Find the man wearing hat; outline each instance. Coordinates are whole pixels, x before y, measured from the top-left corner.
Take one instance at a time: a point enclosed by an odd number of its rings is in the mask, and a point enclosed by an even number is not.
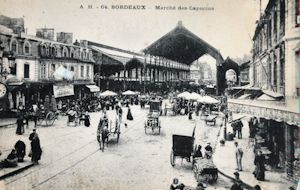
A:
[[[243,190],[242,185],[242,183],[239,177],[239,173],[237,172],[232,173],[234,174],[235,178],[234,183],[231,187],[230,190]]]
[[[205,155],[207,159],[210,159],[212,156],[213,150],[211,146],[211,143],[208,142],[206,147],[205,148]]]

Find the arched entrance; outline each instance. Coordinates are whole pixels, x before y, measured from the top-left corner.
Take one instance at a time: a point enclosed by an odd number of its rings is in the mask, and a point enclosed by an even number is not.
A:
[[[218,88],[220,93],[223,93],[228,86],[230,85],[234,85],[239,84],[239,78],[240,72],[239,65],[231,59],[228,57],[221,65],[217,66],[217,80]],[[228,70],[230,74],[231,72],[231,77],[235,72],[235,82],[233,82],[233,77],[230,83],[226,78],[226,73]],[[231,70],[233,71],[230,71]]]
[[[226,65],[222,56],[218,50],[194,34],[188,30],[183,26],[181,21],[179,21],[177,27],[165,35],[149,46],[144,50],[145,55],[158,56],[162,57],[182,63],[188,66],[190,66],[194,61],[207,54],[214,58],[216,60],[217,70],[217,93],[218,95],[222,94],[225,88],[222,82],[226,81],[225,80],[225,75],[223,65]],[[221,85],[218,84],[221,82]]]

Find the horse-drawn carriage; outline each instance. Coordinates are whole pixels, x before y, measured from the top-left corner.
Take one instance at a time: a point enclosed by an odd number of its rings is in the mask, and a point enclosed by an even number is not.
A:
[[[212,159],[210,158],[202,158],[196,157],[196,153],[195,155],[196,149],[194,148],[195,132],[195,126],[190,133],[186,135],[187,134],[181,135],[183,134],[173,134],[173,143],[170,158],[170,162],[173,167],[175,166],[176,162],[176,158],[179,157],[183,160],[185,158],[187,162],[192,163],[192,166],[195,177],[198,182],[202,179],[203,179],[211,183],[216,181],[218,177],[218,170],[213,163]]]
[[[53,125],[55,120],[59,118],[58,117],[59,113],[56,111],[48,109],[40,108],[39,110],[38,108],[36,112],[30,112],[30,116],[32,119],[36,118],[37,124],[38,125],[43,125],[43,123],[47,126],[51,126]]]
[[[103,152],[104,151],[105,143],[108,144],[109,138],[115,138],[115,139],[117,143],[119,142],[120,134],[120,122],[116,120],[115,127],[112,127],[112,123],[111,119],[110,122],[106,116],[105,116],[100,119],[100,120],[97,131],[97,141],[99,142],[100,148]]]
[[[161,111],[160,101],[156,100],[151,100],[149,106],[150,104],[150,110],[147,116],[147,121],[146,121],[144,126],[145,130],[145,134],[147,134],[147,130],[150,128],[153,133],[155,129],[158,129],[158,133],[160,134],[161,124],[159,120],[159,118]]]
[[[194,127],[191,133],[187,135],[177,134],[173,134],[172,139],[173,144],[172,147],[170,158],[170,162],[173,167],[175,166],[176,162],[176,157],[180,157],[182,159],[186,158],[187,162],[191,162],[193,158],[192,157],[194,149],[194,142],[195,138],[194,137],[195,131],[195,127]]]

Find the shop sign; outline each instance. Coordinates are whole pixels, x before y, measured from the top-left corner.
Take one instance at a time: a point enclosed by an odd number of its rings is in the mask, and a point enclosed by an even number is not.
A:
[[[70,84],[71,85],[53,85],[53,89],[54,97],[56,98],[61,97],[74,95],[74,86]]]
[[[230,111],[248,114],[258,117],[266,118],[271,119],[278,121],[284,121],[288,123],[289,124],[298,125],[299,127],[299,122],[300,114],[292,112],[288,112],[288,111],[274,109],[262,107],[248,105],[236,103],[230,103],[232,102],[228,103],[228,108]]]

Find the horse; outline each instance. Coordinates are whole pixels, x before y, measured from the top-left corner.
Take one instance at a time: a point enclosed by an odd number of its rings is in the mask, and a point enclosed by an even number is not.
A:
[[[105,142],[108,146],[108,138],[109,134],[108,125],[108,121],[103,119],[100,119],[100,120],[97,131],[97,141],[98,141],[100,146],[100,150],[104,151],[105,146]]]

